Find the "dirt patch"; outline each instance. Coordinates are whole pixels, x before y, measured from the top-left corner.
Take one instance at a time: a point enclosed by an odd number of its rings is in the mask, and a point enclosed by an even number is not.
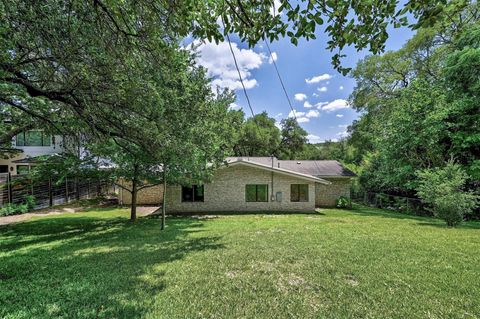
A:
[[[308,282],[302,277],[296,274],[291,273],[286,275],[281,275],[278,281],[277,282],[277,289],[279,292],[286,293],[290,291],[293,291],[307,289],[309,288]]]
[[[352,286],[354,286],[354,287],[359,285],[359,283],[357,279],[351,274],[349,274],[345,276],[345,279],[346,283]]]
[[[242,273],[239,271],[235,271],[235,270],[233,271],[229,271],[225,273],[225,276],[230,279],[232,279],[237,277]]]

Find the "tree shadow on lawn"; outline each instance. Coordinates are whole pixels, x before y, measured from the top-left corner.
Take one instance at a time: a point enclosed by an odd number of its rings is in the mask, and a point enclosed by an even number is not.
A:
[[[165,272],[169,263],[184,259],[188,254],[197,253],[208,250],[225,248],[219,242],[221,238],[205,235],[201,229],[206,221],[200,221],[189,218],[175,218],[168,220],[166,230],[161,232],[159,219],[141,218],[134,224],[123,218],[115,218],[107,219],[83,216],[70,217],[44,218],[10,226],[0,229],[0,257],[0,274],[4,275],[0,281],[0,317],[30,317],[43,318],[60,316],[81,318],[106,317],[139,318],[143,316],[154,302],[155,296],[166,288]]]
[[[390,218],[414,220],[418,221],[417,225],[422,226],[431,226],[441,228],[449,228],[443,220],[433,217],[410,215],[393,211],[390,211],[378,208],[366,206],[355,204],[350,212],[360,215],[381,217],[386,218]],[[456,227],[456,228],[475,229],[480,229],[480,222],[474,221],[466,221]]]
[[[438,220],[438,222],[425,222],[417,223],[417,225],[422,226],[428,226],[446,229],[480,229],[480,222],[476,221],[469,221],[463,222],[459,225],[452,227],[448,226],[445,221]]]
[[[405,219],[409,219],[421,221],[431,221],[433,217],[420,216],[416,215],[412,215],[384,209],[356,204],[354,204],[352,209],[348,210],[355,214],[363,215],[368,216],[372,216],[390,218]]]
[[[207,212],[209,211],[201,212],[184,212],[172,213],[168,216],[179,217],[179,218],[186,217],[192,217],[198,219],[205,219],[214,218],[218,216],[242,216],[247,215],[245,216],[254,215],[252,216],[272,215],[326,215],[317,211],[310,211],[312,212],[300,211],[297,212],[293,211],[283,211],[280,210],[276,211],[221,211]]]

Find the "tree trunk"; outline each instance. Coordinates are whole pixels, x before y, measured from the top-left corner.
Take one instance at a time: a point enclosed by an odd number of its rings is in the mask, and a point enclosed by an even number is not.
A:
[[[163,196],[162,211],[162,215],[161,230],[164,230],[165,228],[166,216],[166,193],[167,189],[166,176],[166,168],[164,164],[163,173]]]
[[[132,182],[131,203],[131,215],[130,219],[131,221],[135,221],[136,219],[136,215],[137,197],[137,179],[133,177]]]
[[[138,165],[136,164],[135,163],[134,168],[132,181],[131,204],[131,215],[130,220],[135,222],[136,218],[136,214],[137,198],[137,187],[138,181],[137,177],[138,173]]]

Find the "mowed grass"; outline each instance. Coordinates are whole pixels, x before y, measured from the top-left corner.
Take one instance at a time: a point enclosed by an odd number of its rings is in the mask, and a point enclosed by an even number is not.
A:
[[[111,208],[93,210],[88,212],[39,218],[23,223],[0,228],[0,318],[475,318],[480,317],[480,224],[471,222],[455,229],[446,228],[441,220],[417,218],[356,205],[353,210],[324,209],[321,214],[268,214],[228,215],[209,219],[169,218],[167,230],[161,232],[158,219],[142,218],[135,224],[128,222],[128,210]]]

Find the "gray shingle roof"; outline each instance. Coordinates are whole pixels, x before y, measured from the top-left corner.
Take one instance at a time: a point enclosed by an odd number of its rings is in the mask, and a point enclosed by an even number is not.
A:
[[[351,171],[342,166],[338,161],[334,160],[279,160],[273,157],[273,166],[304,174],[306,174],[318,177],[355,177],[356,175]],[[243,160],[271,166],[272,164],[272,157],[229,157],[226,159],[227,163]]]

